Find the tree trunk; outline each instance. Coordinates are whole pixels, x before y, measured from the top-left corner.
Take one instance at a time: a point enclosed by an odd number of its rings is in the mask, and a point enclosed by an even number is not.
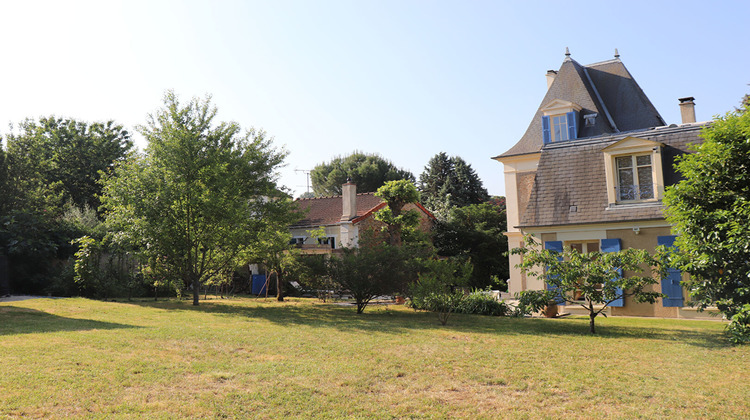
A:
[[[595,334],[596,333],[595,328],[595,320],[596,314],[594,313],[590,313],[590,332],[591,334]]]
[[[281,271],[282,270],[277,270],[276,272],[277,286],[277,301],[282,302],[284,301],[283,286]]]
[[[200,295],[199,284],[197,280],[198,279],[192,279],[193,297],[193,305],[198,307],[199,303],[199,293]]]

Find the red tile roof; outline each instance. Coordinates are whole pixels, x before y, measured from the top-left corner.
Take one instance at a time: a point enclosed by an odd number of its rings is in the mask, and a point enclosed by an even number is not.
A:
[[[294,200],[304,210],[308,210],[305,218],[291,227],[316,227],[328,225],[333,225],[339,222],[343,212],[342,205],[342,196],[332,196],[328,197],[301,199]],[[374,193],[361,193],[356,196],[357,217],[356,222],[363,216],[368,215],[374,211],[382,204],[385,204],[382,199],[374,195]]]

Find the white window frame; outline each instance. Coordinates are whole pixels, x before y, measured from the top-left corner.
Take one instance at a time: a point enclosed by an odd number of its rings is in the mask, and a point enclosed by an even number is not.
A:
[[[662,200],[664,193],[664,186],[662,165],[661,158],[661,152],[663,144],[649,140],[632,137],[628,137],[603,149],[603,154],[605,166],[605,173],[607,184],[607,190],[608,202],[610,206],[614,206],[618,204],[629,204],[659,202]],[[636,156],[650,155],[651,159],[651,168],[653,188],[653,197],[642,199],[638,198],[630,200],[621,200],[618,193],[619,183],[619,176],[616,161],[618,157],[632,156],[634,165]],[[637,182],[637,166],[633,166],[634,172],[634,181]]]

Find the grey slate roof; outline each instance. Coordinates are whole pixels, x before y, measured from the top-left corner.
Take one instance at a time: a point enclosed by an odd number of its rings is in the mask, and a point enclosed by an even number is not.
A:
[[[593,127],[585,127],[581,120],[578,138],[586,138],[665,125],[663,119],[632,77],[619,58],[585,66],[581,65],[571,58],[565,58],[554,81],[547,92],[524,135],[514,146],[498,157],[513,156],[539,152],[543,146],[541,121],[543,113],[541,109],[550,102],[556,99],[566,100],[582,106],[581,115],[598,113]],[[607,113],[613,118],[610,123]]]
[[[525,228],[577,224],[663,219],[661,203],[632,205],[608,208],[607,189],[604,164],[604,156],[602,149],[618,141],[630,136],[663,143],[662,159],[663,173],[665,185],[670,185],[680,180],[672,165],[676,156],[688,152],[688,144],[702,142],[698,135],[704,124],[688,124],[680,126],[654,128],[591,138],[549,144],[542,150],[530,199],[526,208],[522,213],[521,226]],[[570,212],[571,206],[577,206],[577,212]]]

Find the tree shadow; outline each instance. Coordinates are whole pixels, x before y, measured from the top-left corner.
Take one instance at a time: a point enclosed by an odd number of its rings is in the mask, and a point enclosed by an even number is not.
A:
[[[613,325],[603,320],[597,322],[597,334],[590,335],[588,317],[569,317],[558,319],[518,318],[457,314],[452,315],[447,325],[440,325],[436,313],[408,310],[378,305],[369,306],[363,314],[356,314],[356,306],[331,303],[298,304],[293,302],[271,303],[263,305],[247,305],[235,302],[205,301],[196,307],[186,302],[167,301],[157,302],[149,301],[128,303],[173,311],[199,311],[220,316],[262,319],[275,324],[330,328],[342,331],[377,332],[397,335],[416,330],[445,330],[464,333],[472,332],[495,335],[527,335],[557,337],[594,337],[600,339],[637,339],[669,341],[707,348],[724,348],[730,346],[719,331],[670,325],[659,326]]]
[[[99,329],[106,330],[110,329],[131,328],[141,328],[137,326],[107,322],[85,319],[69,318],[55,315],[33,309],[11,306],[0,306],[0,336],[6,335],[71,331],[81,331]]]

